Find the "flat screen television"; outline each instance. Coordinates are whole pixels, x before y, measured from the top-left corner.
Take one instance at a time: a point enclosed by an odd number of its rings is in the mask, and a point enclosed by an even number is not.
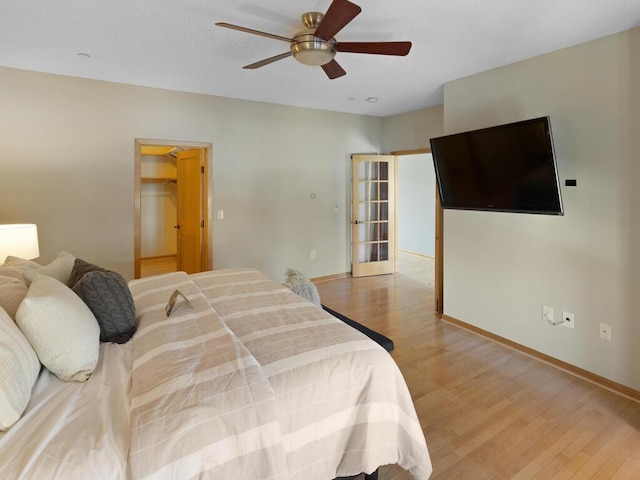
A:
[[[443,208],[557,215],[564,215],[549,116],[523,121],[434,138],[430,142],[441,203]]]

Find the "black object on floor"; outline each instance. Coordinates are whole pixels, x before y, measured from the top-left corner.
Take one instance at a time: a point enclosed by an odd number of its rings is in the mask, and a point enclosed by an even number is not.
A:
[[[378,469],[371,474],[365,474],[364,476],[364,480],[378,480]],[[347,477],[339,477],[333,480],[354,480],[360,476],[361,475],[355,475],[357,476]]]
[[[324,305],[321,307],[330,314],[347,324],[363,333],[380,345],[390,353],[394,350],[394,344],[391,339],[357,322],[356,322],[341,314],[332,310]]]

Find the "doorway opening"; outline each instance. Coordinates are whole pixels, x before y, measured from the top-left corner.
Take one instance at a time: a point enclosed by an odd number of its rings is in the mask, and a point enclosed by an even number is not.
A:
[[[212,193],[209,187],[211,150],[211,143],[135,139],[134,168],[134,270],[135,278],[181,270],[191,273],[212,269],[212,260],[210,252],[211,238],[210,226],[212,222]]]
[[[442,246],[443,224],[443,215],[429,147],[422,149],[392,152],[396,159],[396,189],[396,271],[401,272],[404,270],[433,282],[436,312],[443,314],[443,251]]]

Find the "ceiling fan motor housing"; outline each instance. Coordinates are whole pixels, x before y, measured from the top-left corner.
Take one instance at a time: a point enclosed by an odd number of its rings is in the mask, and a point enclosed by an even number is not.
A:
[[[333,59],[337,52],[335,39],[331,39],[327,41],[315,36],[314,33],[324,17],[323,13],[315,12],[309,12],[302,15],[302,21],[307,28],[299,32],[292,38],[291,47],[291,51],[295,59],[301,63],[314,66],[323,65],[328,63]]]
[[[309,32],[300,32],[294,36],[291,46],[291,51],[295,59],[301,63],[314,66],[323,65],[330,62],[336,54],[335,40],[325,41],[313,35],[313,31]]]

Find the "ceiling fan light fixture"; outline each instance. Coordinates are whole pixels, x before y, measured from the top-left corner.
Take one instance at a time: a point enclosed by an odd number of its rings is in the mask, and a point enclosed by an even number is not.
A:
[[[299,62],[306,65],[317,66],[324,65],[330,62],[336,54],[336,50],[335,41],[325,41],[309,33],[306,33],[295,36],[291,45],[291,51],[295,59]]]
[[[319,66],[324,65],[332,60],[334,56],[330,53],[325,51],[313,50],[304,50],[302,51],[294,52],[294,58],[299,62],[306,65],[315,66]]]

